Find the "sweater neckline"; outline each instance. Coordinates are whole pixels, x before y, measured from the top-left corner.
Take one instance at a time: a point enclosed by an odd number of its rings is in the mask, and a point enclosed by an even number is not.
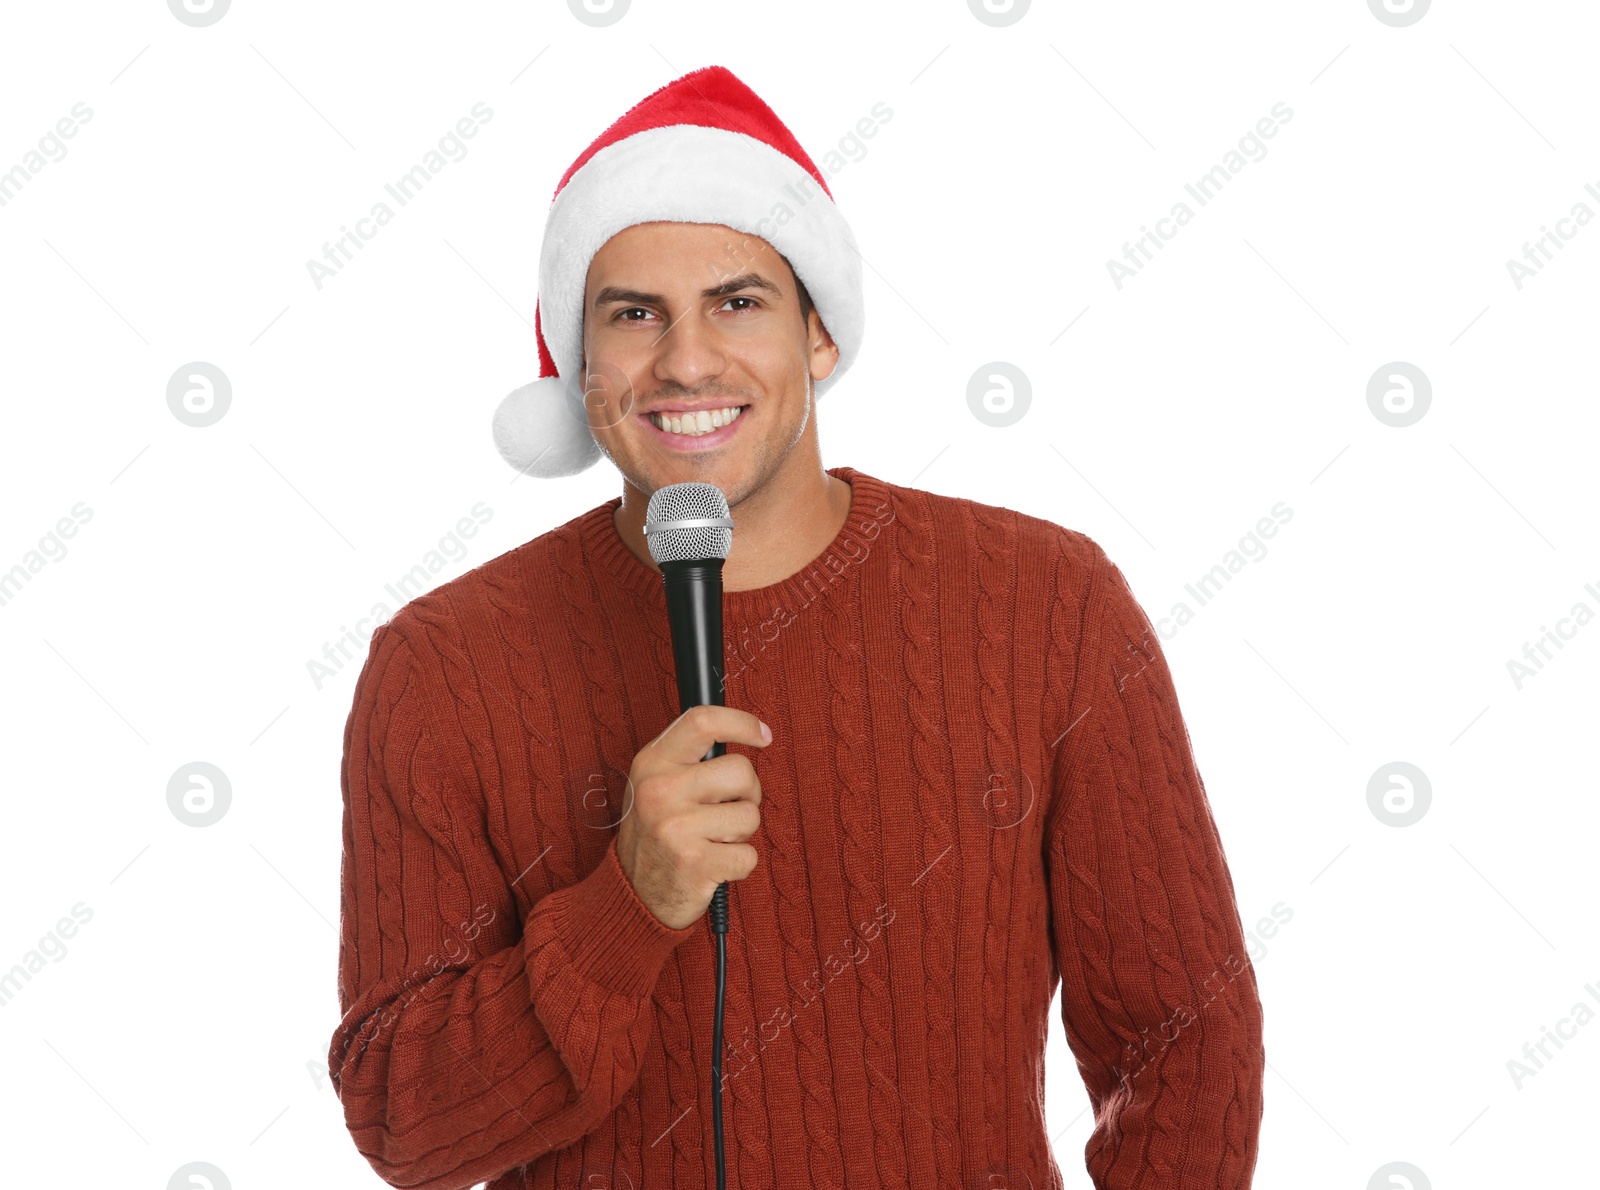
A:
[[[723,593],[725,619],[747,613],[770,612],[775,605],[796,607],[849,582],[894,517],[892,494],[886,482],[849,466],[826,468],[826,473],[851,485],[850,509],[840,530],[827,546],[792,575],[763,587]],[[579,516],[579,534],[617,582],[642,601],[654,605],[666,602],[661,575],[636,556],[618,533],[613,518],[622,501],[620,494]],[[837,560],[831,567],[827,561],[831,554]],[[829,581],[831,575],[846,581]]]

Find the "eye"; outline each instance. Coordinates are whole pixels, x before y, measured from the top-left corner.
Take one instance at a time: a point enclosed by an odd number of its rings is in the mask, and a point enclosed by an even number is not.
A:
[[[737,295],[727,299],[728,302],[751,302],[751,308],[759,308],[760,304],[756,299],[747,296]]]

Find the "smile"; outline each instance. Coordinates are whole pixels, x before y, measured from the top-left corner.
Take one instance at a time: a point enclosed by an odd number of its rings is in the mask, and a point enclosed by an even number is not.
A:
[[[670,411],[652,413],[647,416],[651,424],[667,435],[680,438],[697,438],[707,436],[732,425],[744,410],[745,406],[731,406],[724,408],[677,413]]]

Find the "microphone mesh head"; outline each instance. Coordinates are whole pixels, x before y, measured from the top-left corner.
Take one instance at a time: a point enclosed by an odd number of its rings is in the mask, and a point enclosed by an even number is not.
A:
[[[727,498],[719,488],[708,482],[689,481],[666,485],[658,489],[649,499],[645,528],[648,549],[657,564],[673,561],[726,559],[731,547],[732,520]],[[723,522],[719,524],[697,523],[710,520]]]

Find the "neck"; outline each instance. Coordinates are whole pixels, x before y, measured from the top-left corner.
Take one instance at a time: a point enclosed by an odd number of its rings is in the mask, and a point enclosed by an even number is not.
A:
[[[724,591],[744,591],[768,586],[795,574],[824,551],[842,529],[851,508],[852,490],[848,483],[828,474],[815,459],[812,466],[801,468],[792,476],[781,472],[729,508],[734,525],[731,550],[722,570]],[[625,481],[621,505],[612,516],[617,532],[631,551],[650,568],[660,571],[650,554],[644,529],[649,496]]]

